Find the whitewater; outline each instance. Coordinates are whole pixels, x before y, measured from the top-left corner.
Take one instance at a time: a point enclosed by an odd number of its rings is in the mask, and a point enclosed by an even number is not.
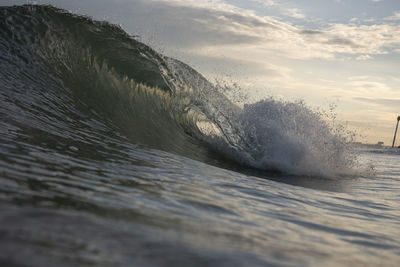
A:
[[[216,86],[187,64],[159,53],[115,25],[104,21],[98,21],[50,6],[26,5],[0,8],[0,266],[249,266],[377,266],[396,266],[400,260],[400,164],[400,150],[395,148],[352,146],[351,134],[336,125],[322,112],[309,108],[304,101],[291,102],[270,98],[240,106],[234,103]]]

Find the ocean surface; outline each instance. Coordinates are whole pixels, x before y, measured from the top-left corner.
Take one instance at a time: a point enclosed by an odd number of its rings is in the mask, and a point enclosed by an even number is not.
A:
[[[184,63],[160,54],[123,31],[119,26],[70,13],[50,6],[0,7],[0,266],[328,266],[398,266],[400,259],[400,149],[368,146],[353,147],[344,129],[333,125],[322,113],[311,109],[302,101],[292,102],[279,101],[272,98],[241,106],[234,104],[221,91],[192,68]]]

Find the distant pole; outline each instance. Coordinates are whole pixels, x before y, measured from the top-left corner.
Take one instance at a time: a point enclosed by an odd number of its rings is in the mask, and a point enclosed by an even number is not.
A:
[[[393,148],[395,143],[398,127],[400,119],[400,116],[397,117],[397,122],[395,131],[393,141],[392,146]]]

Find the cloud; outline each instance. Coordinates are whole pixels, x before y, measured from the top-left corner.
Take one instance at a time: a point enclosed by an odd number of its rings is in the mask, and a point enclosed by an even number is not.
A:
[[[366,103],[383,106],[385,107],[392,108],[399,108],[400,106],[400,99],[391,99],[381,98],[377,99],[360,97],[355,97],[354,100],[360,101]]]
[[[324,31],[331,36],[335,36],[341,41],[332,43],[340,46],[330,51],[337,53],[366,54],[386,54],[390,48],[394,47],[395,48],[400,46],[400,26],[385,24],[361,25],[334,24]]]
[[[388,90],[389,88],[386,84],[378,82],[366,80],[358,80],[350,82],[351,85],[356,88],[362,88],[368,90],[375,90],[379,91],[383,93],[383,90]]]
[[[323,31],[315,30],[306,29],[304,30],[300,30],[299,34],[300,32],[300,34],[313,36],[316,35],[321,35],[325,33]]]
[[[160,19],[166,28],[170,24],[179,29],[171,35],[185,35],[189,36],[188,40],[179,41],[178,46],[207,46],[220,45],[237,46],[248,44],[253,48],[278,54],[283,57],[298,59],[321,58],[332,59],[341,54],[358,54],[365,59],[362,55],[374,55],[388,53],[388,49],[397,49],[400,45],[400,26],[387,24],[361,25],[332,24],[325,28],[315,29],[302,28],[276,18],[265,16],[258,16],[252,11],[240,8],[215,0],[205,1],[186,1],[175,0],[167,2],[163,1],[155,6],[159,9]],[[290,17],[304,18],[305,16],[296,7],[285,10]],[[171,12],[165,9],[172,9],[175,15],[170,17]],[[179,17],[179,24],[175,23],[176,17]],[[178,36],[169,40],[179,40]],[[271,5],[276,2],[267,2]]]
[[[385,81],[379,82],[381,81],[374,81],[367,78],[366,79],[354,80],[349,82],[347,86],[352,89],[348,93],[350,97],[355,97],[373,99],[379,99],[383,97],[389,99],[399,99],[399,92],[395,90],[389,85],[385,83]]]
[[[357,48],[361,47],[360,45],[355,43],[350,39],[343,38],[337,37],[329,39],[326,43],[332,45],[344,47],[348,47]]]
[[[281,14],[281,15],[293,18],[300,19],[306,19],[306,17],[303,13],[303,11],[298,8],[287,6],[289,5],[278,2],[270,0],[251,0],[251,2],[253,2],[257,3],[263,7],[272,8],[273,8]]]
[[[386,17],[385,20],[390,21],[400,21],[400,11],[396,12],[395,12],[393,16]]]
[[[287,8],[289,9],[285,9],[283,12],[284,15],[298,19],[304,19],[306,18],[304,14],[303,15],[302,11],[297,8]]]
[[[278,5],[279,4],[272,0],[252,0],[252,2],[255,2],[262,5],[262,6],[269,7],[273,7]]]
[[[372,59],[374,58],[369,55],[361,55],[357,57],[356,56],[356,60],[363,61]]]

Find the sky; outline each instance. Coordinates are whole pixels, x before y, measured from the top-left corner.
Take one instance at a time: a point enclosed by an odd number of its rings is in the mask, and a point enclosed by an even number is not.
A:
[[[164,54],[184,61],[212,81],[216,80],[228,84],[237,84],[246,95],[245,101],[251,102],[270,97],[291,101],[302,99],[311,107],[329,110],[333,105],[338,121],[357,133],[357,140],[369,143],[384,141],[386,145],[391,145],[397,117],[400,113],[400,0],[198,0],[44,0],[34,2],[40,4],[46,3],[97,19],[119,24],[128,33],[139,36],[142,41]],[[14,1],[2,0],[0,5],[20,4],[34,1]]]

